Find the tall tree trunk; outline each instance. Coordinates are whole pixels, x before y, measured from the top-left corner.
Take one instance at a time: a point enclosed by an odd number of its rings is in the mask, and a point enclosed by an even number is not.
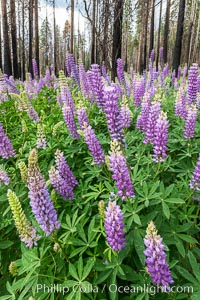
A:
[[[71,0],[71,29],[70,44],[70,51],[72,55],[74,51],[74,0]]]
[[[57,37],[56,28],[56,24],[55,9],[55,0],[53,0],[53,18],[54,34],[54,62],[55,74],[57,74]]]
[[[121,57],[122,38],[122,28],[123,14],[123,10],[124,0],[117,0],[115,1],[114,14],[113,32],[113,36],[112,55],[112,69],[111,76],[113,81],[115,80],[116,74],[116,60]]]
[[[15,0],[10,0],[10,10],[11,26],[11,30],[12,48],[12,52],[13,68],[14,78],[18,78],[18,66],[17,43],[17,37],[16,20],[16,15],[15,4]]]
[[[1,26],[1,12],[0,14],[0,68],[2,71],[2,41]]]
[[[104,3],[104,32],[103,36],[104,34],[103,41],[103,47],[102,60],[104,61],[105,65],[106,66],[107,66],[108,58],[108,48],[107,50],[108,44],[108,30],[109,14],[109,0],[105,0]]]
[[[34,10],[35,18],[35,58],[37,63],[38,69],[38,75],[40,74],[40,70],[39,53],[39,33],[38,16],[38,0],[34,0],[35,2]]]
[[[161,0],[160,5],[160,10],[159,23],[158,34],[157,49],[156,65],[156,70],[158,71],[159,60],[160,44],[160,39],[161,29],[162,13],[162,0]]]
[[[96,17],[96,0],[93,0],[93,7],[92,22],[92,39],[91,54],[91,64],[94,64],[95,62],[95,27],[96,19],[95,21]]]
[[[150,40],[149,55],[150,57],[151,52],[154,48],[154,31],[155,15],[155,0],[152,0],[151,5],[151,18],[150,33]]]
[[[22,0],[22,80],[25,80],[25,9],[24,0]]]
[[[173,61],[173,70],[177,71],[176,72],[176,76],[177,76],[178,70],[180,63],[182,49],[182,45],[183,29],[184,25],[185,9],[186,1],[184,0],[180,0],[179,5],[179,10],[177,28],[176,37],[174,50]]]
[[[32,49],[33,30],[33,0],[29,0],[29,72],[32,76],[33,78],[33,73],[32,60],[33,56]]]
[[[145,25],[144,40],[144,65],[143,63],[144,69],[146,69],[147,63],[147,43],[148,27],[149,11],[149,0],[146,0],[145,3],[146,4],[145,11],[146,9],[145,18]]]
[[[188,32],[187,51],[186,49],[186,60],[188,67],[190,64],[191,48],[191,42],[193,39],[193,35],[194,31],[193,30],[195,26],[196,16],[195,11],[196,13],[196,1],[192,1],[191,13],[190,18],[190,22]]]
[[[199,12],[198,21],[198,22],[196,34],[194,47],[193,56],[193,61],[197,61],[197,55],[196,57],[197,52],[199,39],[200,27],[200,14]]]
[[[164,35],[163,52],[163,57],[164,63],[167,63],[168,55],[168,42],[169,30],[169,26],[170,12],[171,0],[167,0],[166,13],[165,22],[164,31]]]
[[[5,72],[8,76],[12,75],[11,54],[10,51],[9,36],[8,31],[9,33],[8,27],[7,10],[7,0],[1,0],[2,16],[3,37],[4,53],[4,74]]]

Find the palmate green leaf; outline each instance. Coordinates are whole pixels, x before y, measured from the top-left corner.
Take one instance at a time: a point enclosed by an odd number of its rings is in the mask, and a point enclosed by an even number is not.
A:
[[[195,293],[191,295],[191,300],[199,300],[200,298],[200,291],[196,292]]]
[[[0,247],[1,251],[2,249],[6,249],[10,247],[14,244],[12,241],[6,240],[4,241],[0,241]]]
[[[112,270],[110,269],[106,269],[106,270],[100,273],[98,273],[98,275],[96,283],[97,285],[102,283],[103,282],[109,277],[112,272]]]
[[[86,279],[90,273],[93,267],[95,262],[93,258],[89,258],[87,261],[86,265],[85,265],[81,279],[82,281]]]
[[[69,262],[69,271],[70,275],[78,281],[80,281],[80,280],[75,267],[72,263]]]
[[[145,248],[143,238],[140,234],[138,230],[135,227],[135,230],[133,232],[133,236],[135,249],[137,253],[139,258],[142,265],[144,266],[145,262],[144,263],[145,259],[144,252]]]
[[[88,247],[86,246],[82,246],[84,247],[75,248],[77,249],[73,250],[69,257],[69,258],[73,258],[75,256],[79,254],[80,255],[81,255],[86,251]]]
[[[188,256],[190,264],[192,268],[193,272],[195,276],[199,282],[200,285],[200,266],[198,262],[197,264],[197,261],[194,255],[191,251],[188,251]]]
[[[185,254],[185,249],[183,244],[182,241],[176,238],[177,242],[175,244],[179,253],[180,253],[182,257],[185,257],[186,253]]]
[[[193,276],[184,268],[180,266],[177,266],[175,267],[181,276],[190,282],[196,285],[197,285],[199,284],[197,280],[196,280],[194,276]]]
[[[78,276],[81,280],[83,269],[83,260],[81,255],[80,258],[79,258],[77,267],[78,271]]]
[[[194,243],[194,244],[199,242],[194,238],[189,235],[183,234],[178,233],[177,236],[181,239],[189,243]]]
[[[170,217],[170,210],[167,204],[163,201],[162,200],[162,204],[163,212],[167,219],[171,218]]]
[[[182,199],[178,198],[167,198],[163,201],[170,203],[179,204],[183,204],[186,202]]]

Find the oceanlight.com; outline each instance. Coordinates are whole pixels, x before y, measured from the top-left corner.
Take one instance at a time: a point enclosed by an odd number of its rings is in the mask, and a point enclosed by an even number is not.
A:
[[[96,293],[108,291],[112,293],[127,294],[139,294],[143,293],[147,294],[154,295],[158,293],[179,293],[192,294],[193,292],[193,287],[191,286],[171,286],[170,288],[164,287],[158,287],[146,284],[145,283],[142,287],[141,285],[135,286],[119,286],[115,284],[107,285],[106,284],[101,287],[90,285],[90,284],[82,286],[78,284],[70,287],[64,286],[61,284],[46,285],[44,284],[37,284],[36,292],[39,293],[59,293],[63,295],[73,292],[75,293],[79,292],[84,293]]]

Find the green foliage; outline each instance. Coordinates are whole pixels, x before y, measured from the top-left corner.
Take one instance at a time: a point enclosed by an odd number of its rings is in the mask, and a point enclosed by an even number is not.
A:
[[[200,147],[200,141],[198,134],[200,127],[199,119],[196,131],[196,137],[188,143],[183,137],[183,123],[173,114],[175,94],[170,88],[167,94],[162,93],[162,107],[167,111],[170,122],[168,152],[168,157],[164,163],[156,164],[152,162],[152,149],[150,145],[143,144],[143,135],[134,128],[139,111],[131,103],[130,107],[133,114],[132,124],[125,137],[127,146],[125,150],[135,191],[135,198],[129,199],[122,203],[118,200],[123,210],[127,244],[125,249],[117,254],[110,249],[105,239],[105,232],[102,219],[98,211],[98,204],[102,199],[107,207],[109,195],[115,189],[111,174],[106,165],[101,168],[93,164],[93,160],[83,139],[73,140],[69,135],[63,120],[61,111],[56,102],[56,92],[51,88],[44,88],[31,102],[41,118],[41,122],[47,141],[47,149],[38,149],[40,170],[48,181],[48,171],[54,163],[54,154],[57,149],[63,151],[69,165],[79,183],[75,190],[75,199],[71,201],[65,201],[56,193],[52,192],[52,185],[47,186],[54,196],[52,199],[59,216],[61,228],[49,237],[44,237],[43,233],[39,228],[31,212],[26,184],[22,181],[19,170],[19,163],[23,162],[27,165],[29,151],[36,146],[37,125],[31,121],[25,112],[18,112],[15,107],[13,96],[9,101],[0,105],[1,121],[16,151],[16,157],[6,160],[1,160],[11,179],[9,188],[15,192],[27,217],[42,237],[37,246],[29,250],[20,241],[16,231],[7,199],[7,187],[1,185],[0,204],[0,255],[1,259],[0,272],[0,300],[11,299],[43,299],[84,299],[118,299],[122,300],[131,299],[141,300],[154,299],[199,299],[200,273],[199,263],[200,259],[199,240],[199,205],[193,200],[189,184]],[[171,270],[176,286],[185,287],[189,286],[193,289],[172,293],[135,292],[137,286],[151,285],[150,279],[145,267],[144,246],[143,240],[146,228],[150,220],[154,221],[166,247]],[[110,140],[104,116],[95,105],[89,107],[86,99],[81,99],[88,109],[89,120],[107,156]],[[17,272],[14,276],[7,271],[11,262],[15,262]],[[73,96],[77,106],[80,100],[80,96],[74,88]],[[22,131],[22,126],[25,121],[27,131]]]

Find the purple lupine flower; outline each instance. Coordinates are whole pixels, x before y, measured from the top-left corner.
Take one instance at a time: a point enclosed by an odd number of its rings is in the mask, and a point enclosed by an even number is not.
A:
[[[36,59],[32,59],[33,72],[35,80],[37,78],[39,74],[38,71],[38,67]]]
[[[154,101],[151,106],[150,109],[148,119],[146,126],[146,135],[144,141],[145,144],[149,142],[152,144],[154,143],[155,131],[155,127],[156,123],[161,111],[161,107],[160,102],[156,101]]]
[[[1,166],[0,169],[0,187],[1,185],[1,184],[8,185],[10,181],[10,178],[9,178],[7,173],[1,169]]]
[[[105,64],[103,63],[101,70],[102,70],[102,74],[105,80],[106,80],[109,86],[111,83],[110,79],[107,73]]]
[[[69,86],[62,86],[61,89],[60,96],[62,103],[69,107],[70,107],[71,110],[74,115],[75,113],[75,105],[70,91],[68,87]]]
[[[41,125],[39,123],[37,126],[37,139],[36,148],[46,149],[47,143],[46,138]]]
[[[191,189],[193,189],[197,191],[200,191],[200,153],[198,159],[194,172],[193,171],[193,175],[189,185]]]
[[[80,80],[79,76],[78,67],[75,62],[74,58],[72,54],[67,54],[66,63],[66,68],[69,76],[73,78],[78,86],[80,86]]]
[[[146,236],[144,240],[144,243],[146,247],[146,249],[144,252],[146,259],[145,261],[147,266],[148,272],[149,273],[151,277],[152,283],[157,285],[163,287],[166,291],[170,289],[170,283],[171,285],[174,281],[172,278],[170,270],[166,260],[165,247],[162,242],[164,240],[158,234],[155,226],[152,220],[147,227]]]
[[[155,52],[154,48],[151,52],[150,56],[150,60],[152,64],[153,65],[155,58]]]
[[[137,119],[136,127],[137,129],[141,129],[143,133],[145,133],[147,129],[147,124],[149,116],[150,109],[151,105],[151,98],[149,94],[150,93],[146,93],[143,99],[141,106],[141,112]]]
[[[164,78],[166,78],[169,74],[169,66],[167,63],[163,70]]]
[[[12,145],[10,140],[6,134],[1,123],[0,124],[0,156],[3,158],[7,158],[11,157],[15,155],[14,149]]]
[[[126,93],[127,97],[130,97],[131,93],[131,83],[129,79],[125,77],[125,85]]]
[[[110,134],[111,140],[123,140],[124,136],[123,128],[121,120],[119,107],[118,102],[118,94],[116,88],[109,86],[111,87],[105,87],[104,90],[104,95],[103,97],[105,105],[104,110],[106,117],[108,128]]]
[[[200,93],[197,93],[197,108],[200,109]]]
[[[109,168],[112,173],[113,173],[112,178],[114,181],[115,179],[115,184],[118,189],[118,193],[117,194],[123,201],[128,197],[134,197],[133,185],[132,184],[130,174],[128,168],[126,159],[121,150],[117,140],[114,140],[111,144],[111,150],[109,154]]]
[[[141,102],[145,92],[145,82],[144,78],[142,78],[138,80],[136,78],[133,82],[134,96],[135,105],[137,106],[141,106]]]
[[[188,111],[185,125],[184,132],[184,137],[187,139],[193,138],[194,136],[195,129],[196,125],[197,115],[197,109],[195,105],[191,105],[188,109]]]
[[[116,201],[109,201],[108,206],[104,212],[105,213],[105,217],[104,221],[105,231],[107,236],[106,240],[111,248],[115,251],[118,252],[124,248],[126,244],[124,228],[123,220],[124,218],[123,214],[119,205],[116,204]]]
[[[120,116],[123,129],[124,128],[129,128],[131,124],[132,114],[131,116],[131,111],[128,105],[129,104],[123,103],[120,109]]]
[[[19,96],[20,93],[16,86],[15,87],[15,83],[13,83],[13,80],[9,78],[10,79],[5,78],[5,82],[7,85],[8,93],[18,94]]]
[[[76,124],[74,118],[73,113],[70,107],[66,105],[64,105],[62,109],[63,117],[65,122],[70,135],[72,138],[76,138],[79,139],[80,137],[80,135],[78,133]]]
[[[117,61],[117,76],[120,83],[120,84],[124,84],[125,82],[124,67],[123,60],[120,58],[118,58]]]
[[[181,76],[181,67],[179,65],[178,69],[177,78],[179,80]]]
[[[44,177],[41,173],[38,164],[38,159],[37,152],[34,148],[30,153],[28,163],[28,177],[27,184],[29,191],[28,195],[30,199],[30,204],[32,208],[32,211],[37,221],[41,228],[46,234],[46,236],[50,235],[53,231],[60,228],[60,224],[59,224],[56,211],[53,206],[53,204],[50,199],[50,197],[46,183]]]
[[[158,162],[163,162],[167,156],[166,150],[167,152],[168,134],[168,127],[169,127],[166,113],[162,112],[161,113],[157,121],[155,128],[154,149],[153,147],[153,161]]]
[[[31,120],[35,121],[37,124],[40,120],[40,119],[38,115],[38,114],[30,102],[29,101],[28,107],[26,111]]]
[[[187,90],[188,98],[188,104],[191,104],[195,102],[197,95],[197,85],[198,69],[198,64],[194,64],[190,67],[189,71],[188,82],[188,92]]]
[[[197,78],[197,92],[200,93],[200,74]]]
[[[172,73],[171,82],[172,86],[174,86],[174,84],[176,76],[176,72],[175,69]]]
[[[103,82],[101,77],[99,65],[97,64],[92,64],[91,67],[90,71],[88,75],[89,75],[90,84],[92,89],[95,96],[96,102],[99,108],[102,109],[104,108],[103,95]]]
[[[84,137],[86,144],[87,144],[90,151],[93,157],[95,164],[96,162],[99,166],[102,165],[105,161],[105,157],[103,153],[102,147],[101,147],[100,143],[97,138],[94,131],[90,125],[88,125],[85,123],[83,127],[84,127],[83,132]]]
[[[43,79],[44,78],[40,78],[39,83],[38,81],[36,89],[37,93],[39,93],[41,89],[45,86],[45,83]]]
[[[81,130],[85,129],[84,128],[84,124],[89,125],[89,121],[86,110],[86,109],[82,107],[77,110],[78,120],[79,125]]]
[[[57,170],[52,166],[50,170],[49,171],[49,176],[51,183],[52,184],[54,189],[62,196],[64,200],[68,199],[73,201],[74,197],[73,189],[69,184],[60,174],[58,170]]]
[[[81,91],[83,95],[85,98],[89,98],[90,92],[90,86],[88,80],[88,76],[85,70],[83,63],[79,64],[79,69],[80,85]]]
[[[186,119],[187,115],[186,100],[184,92],[184,90],[181,86],[177,94],[175,106],[175,115],[182,118],[182,119]]]
[[[78,185],[78,183],[65,159],[63,152],[59,150],[57,150],[55,154],[55,156],[56,166],[58,170],[61,177],[67,182],[68,186],[70,186],[72,190],[73,190],[76,185]]]

